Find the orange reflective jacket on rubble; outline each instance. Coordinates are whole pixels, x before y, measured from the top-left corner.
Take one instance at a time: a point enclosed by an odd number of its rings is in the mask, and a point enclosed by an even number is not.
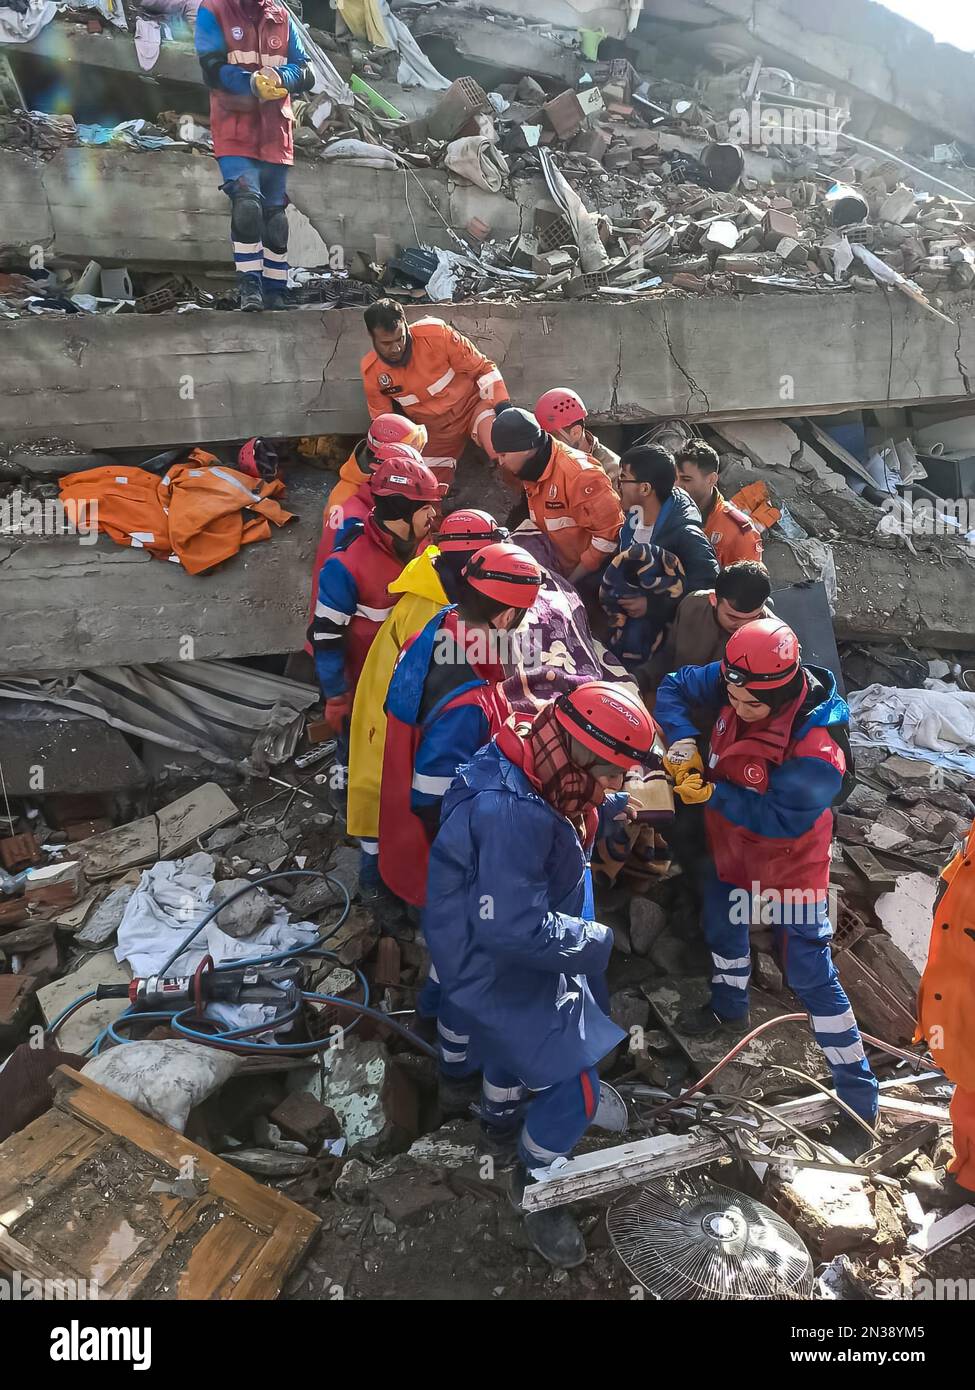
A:
[[[368,409],[372,418],[386,412],[401,413],[428,429],[428,443],[423,452],[430,457],[458,457],[469,439],[477,436],[478,427],[494,418],[494,406],[509,398],[500,370],[467,339],[439,318],[423,318],[409,325],[411,345],[407,360],[399,364],[386,363],[374,350],[362,358],[360,366]]]
[[[120,544],[146,549],[159,559],[175,556],[190,574],[202,573],[234,555],[243,545],[270,538],[270,522],[280,526],[293,517],[274,500],[285,491],[282,481],[263,483],[223,464],[202,450],[192,450],[186,463],[174,464],[161,479],[143,469],[109,466],[68,475],[60,481],[60,499],[67,507],[87,505],[92,521],[96,518],[90,509],[97,506],[97,528]]]
[[[917,1041],[927,1040],[933,1060],[957,1086],[969,1092],[975,1092],[975,826],[974,822],[964,847],[945,868],[942,875],[948,886],[934,914],[928,958],[919,991]]]

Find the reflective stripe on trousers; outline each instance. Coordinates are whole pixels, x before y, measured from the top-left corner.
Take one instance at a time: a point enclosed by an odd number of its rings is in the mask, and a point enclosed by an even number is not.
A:
[[[832,933],[826,897],[810,902],[799,892],[794,903],[785,898],[777,912],[771,903],[763,903],[763,921],[778,917],[772,924],[785,980],[808,1011],[814,1034],[829,1064],[838,1096],[871,1123],[877,1114],[877,1082],[870,1067],[851,1006],[835,970],[829,946]],[[705,885],[703,917],[704,933],[712,954],[711,1007],[724,1019],[744,1018],[748,1011],[748,986],[750,971],[749,911],[742,911],[741,890],[720,881],[713,872]]]
[[[530,1169],[547,1166],[557,1158],[569,1154],[587,1130],[597,1108],[599,1093],[599,1077],[593,1067],[540,1091],[531,1092],[513,1075],[488,1064],[484,1068],[481,1105],[482,1120],[486,1129],[498,1135],[511,1134],[521,1128],[518,1147],[519,1159]]]

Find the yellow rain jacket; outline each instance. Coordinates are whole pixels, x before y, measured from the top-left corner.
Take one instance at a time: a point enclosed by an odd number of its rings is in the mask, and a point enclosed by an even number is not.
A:
[[[373,641],[358,681],[351,720],[347,814],[348,833],[354,837],[378,838],[381,777],[386,729],[385,701],[393,669],[402,646],[449,602],[433,563],[439,553],[436,547],[430,546],[408,563],[396,580],[389,584],[388,593],[401,595]]]

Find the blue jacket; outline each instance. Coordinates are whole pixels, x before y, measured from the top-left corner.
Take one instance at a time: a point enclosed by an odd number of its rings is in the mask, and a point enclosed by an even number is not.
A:
[[[686,593],[712,588],[720,569],[713,548],[704,531],[700,512],[690,496],[680,488],[675,488],[663,506],[652,528],[635,526],[632,516],[628,514],[621,532],[619,550],[623,551],[632,545],[650,543],[670,552],[680,560],[684,576]]]
[[[483,748],[459,772],[443,800],[441,827],[431,849],[424,932],[437,973],[453,1005],[466,1016],[478,1055],[513,1074],[532,1090],[548,1087],[594,1065],[626,1037],[598,1006],[585,977],[604,972],[612,950],[612,934],[605,925],[581,917],[585,898],[586,862],[582,846],[571,824],[538,795],[525,776],[492,742]]]
[[[738,727],[728,703],[720,662],[684,667],[663,680],[656,695],[655,716],[669,742],[700,736],[689,714],[694,707],[711,707],[720,712],[711,735],[708,772],[715,788],[704,809],[710,847],[720,879],[744,886],[758,880],[765,887],[806,887],[823,890],[828,882],[832,814],[829,810],[840,795],[847,772],[849,706],[837,691],[834,676],[825,668],[804,665],[809,691],[787,730],[775,716],[768,722],[787,743],[783,757],[762,757],[762,730],[753,735],[748,725]]]

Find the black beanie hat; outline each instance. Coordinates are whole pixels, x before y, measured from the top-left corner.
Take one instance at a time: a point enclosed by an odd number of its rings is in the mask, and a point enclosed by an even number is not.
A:
[[[546,433],[539,425],[534,415],[522,408],[511,407],[495,417],[491,430],[491,444],[498,453],[536,452],[541,448],[546,439]]]

